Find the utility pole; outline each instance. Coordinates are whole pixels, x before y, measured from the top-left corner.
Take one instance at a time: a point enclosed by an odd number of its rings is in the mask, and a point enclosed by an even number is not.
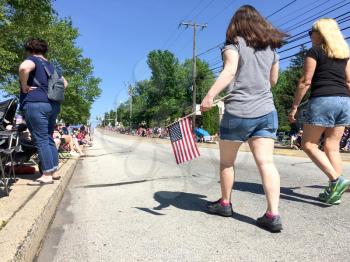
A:
[[[118,103],[116,106],[116,112],[115,123],[115,127],[117,127],[118,119],[118,115],[117,117],[118,111]]]
[[[129,90],[128,88],[130,100],[130,116],[129,121],[130,131],[131,133],[132,127],[132,112],[133,96],[133,88],[129,83]]]
[[[192,109],[194,113],[195,111],[196,112],[196,65],[196,38],[197,28],[199,28],[202,30],[207,27],[207,24],[198,24],[195,22],[181,22],[179,25],[179,27],[183,26],[187,29],[188,27],[192,27],[193,29],[193,59],[192,86]],[[192,126],[193,130],[195,128],[196,114],[196,113],[192,115]]]
[[[117,127],[118,119],[118,110],[119,104],[120,104],[118,100],[117,100],[115,109],[116,109],[115,125],[115,127]]]

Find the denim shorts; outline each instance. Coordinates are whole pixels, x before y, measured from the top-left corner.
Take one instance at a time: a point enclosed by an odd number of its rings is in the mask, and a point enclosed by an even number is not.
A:
[[[325,127],[346,126],[350,126],[350,97],[334,96],[325,96],[321,97],[314,97],[310,99],[307,107],[306,120],[304,123],[307,124]]]
[[[235,116],[225,112],[220,125],[220,140],[228,140],[240,142],[245,142],[253,137],[259,137],[276,139],[276,134],[278,127],[278,119],[276,110],[265,115],[255,118],[243,118]]]

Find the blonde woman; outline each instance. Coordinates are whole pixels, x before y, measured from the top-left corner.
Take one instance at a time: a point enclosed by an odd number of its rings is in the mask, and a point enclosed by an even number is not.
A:
[[[316,165],[326,174],[329,179],[329,184],[319,196],[320,201],[330,204],[339,204],[341,201],[341,196],[350,187],[350,181],[342,175],[342,162],[339,150],[340,141],[346,126],[350,126],[350,75],[349,48],[342,34],[336,21],[332,19],[321,19],[314,23],[312,29],[309,33],[312,41],[313,46],[308,52],[305,61],[303,75],[299,83],[289,117],[290,122],[296,122],[295,118],[298,106],[309,88],[311,87],[311,93],[307,113],[307,118],[304,124],[304,132],[302,140],[302,148]],[[321,135],[324,134],[324,152],[318,149]]]

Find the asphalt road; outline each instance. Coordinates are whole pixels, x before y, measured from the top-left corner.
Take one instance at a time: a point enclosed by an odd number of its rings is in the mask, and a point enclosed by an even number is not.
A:
[[[216,200],[219,196],[218,170],[219,154],[218,149],[200,148],[202,157],[181,166],[176,165],[170,145],[147,143],[131,140],[126,136],[113,136],[96,133],[94,146],[86,151],[88,155],[80,161],[46,237],[37,261],[207,261],[350,261],[350,193],[345,193],[342,204],[338,206],[327,206],[317,201],[316,197],[326,183],[326,178],[307,158],[280,156],[276,156],[275,160],[281,175],[282,184],[280,209],[285,229],[281,234],[272,234],[255,226],[255,219],[264,213],[265,207],[265,199],[260,182],[260,178],[250,153],[240,152],[236,167],[236,182],[233,193],[233,206],[235,213],[234,218],[224,218],[210,215],[205,212],[206,202]],[[349,177],[350,165],[345,165],[345,175]]]

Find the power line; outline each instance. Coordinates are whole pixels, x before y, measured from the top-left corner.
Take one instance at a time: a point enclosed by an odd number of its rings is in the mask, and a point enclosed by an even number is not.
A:
[[[210,52],[214,50],[218,47],[222,45],[223,44],[225,43],[223,42],[220,43],[215,46],[204,51],[197,55],[197,57],[201,56]],[[276,14],[289,6],[290,5],[297,1],[298,0],[294,0],[288,3],[288,4],[283,6],[278,10],[267,16],[267,18],[272,16]]]
[[[304,38],[308,36],[307,32],[310,30],[306,30],[293,36],[289,38],[290,41],[286,44],[290,44],[293,42],[295,42]],[[339,6],[341,7],[333,8],[332,10],[328,11],[331,8],[324,9],[322,12],[321,10],[322,14],[320,17],[324,16],[326,14],[330,13],[343,7],[349,4],[350,3],[346,3],[346,4]],[[223,44],[223,42],[205,51],[201,52],[198,56],[198,57],[211,52],[221,45]],[[342,17],[344,18],[340,19],[342,20],[338,22],[340,24],[348,21],[347,17],[343,17],[343,16],[347,15],[350,12],[346,12],[346,13],[340,15],[334,18],[335,19]],[[337,6],[345,1],[342,1],[336,4]],[[291,26],[295,27],[298,23],[299,24],[301,23],[299,22],[296,24]],[[310,10],[314,10],[316,8],[314,8]],[[310,16],[312,17],[316,16],[314,15]],[[299,25],[298,27],[302,26],[303,25]],[[300,37],[296,38],[294,38],[298,36]],[[306,18],[309,19],[310,19],[310,17]],[[303,26],[305,24],[304,22]],[[321,5],[317,6],[318,7]]]
[[[311,43],[311,39],[310,41],[305,42],[301,44],[296,45],[287,49],[285,49],[281,51],[278,52],[281,53],[291,50],[295,48],[300,47],[306,44]],[[347,27],[346,27],[340,30],[340,31],[344,31],[350,28],[350,26],[349,26]]]
[[[194,16],[194,20],[197,20],[195,19],[199,17],[198,16],[204,12],[210,5],[214,3],[214,0],[210,0],[210,2],[208,2],[206,6],[203,6],[205,7],[201,9],[203,10],[201,10]]]
[[[223,63],[222,59],[221,61],[219,61],[214,64],[210,65],[212,67],[217,66],[215,65],[221,64],[220,67]]]
[[[294,0],[290,2],[276,11],[266,17],[267,19],[278,13],[291,5],[297,1],[298,0]]]
[[[308,18],[305,19],[309,19],[305,22],[302,21],[296,24],[292,27],[287,28],[286,31],[291,31],[302,26],[311,22],[326,15],[335,11],[345,6],[350,4],[350,2],[348,2],[338,7],[324,13],[320,14],[316,14],[316,17],[314,17],[315,15],[312,16]],[[339,4],[338,2],[337,6]]]
[[[286,60],[294,57],[300,54],[300,51],[292,55],[285,57],[281,58],[279,61],[281,62],[286,61]],[[219,72],[214,72],[214,71],[219,69],[220,72],[223,67],[222,66],[218,66],[218,67],[211,68],[209,69],[213,71],[213,73],[217,73]],[[350,39],[350,36],[346,37],[343,39],[347,40]],[[343,30],[350,28],[349,26],[348,28],[344,28]],[[308,43],[303,43],[306,44]]]
[[[301,52],[297,52],[299,53],[296,53],[292,55],[282,58],[279,60],[282,61],[296,56]],[[347,40],[350,39],[350,36],[346,37],[343,39]]]
[[[197,55],[197,57],[201,56],[214,50],[218,47],[222,45],[223,43],[224,42],[220,43],[217,45],[201,53]]]
[[[287,24],[300,17],[310,12],[315,10],[319,7],[331,1],[332,0],[326,0],[326,1],[312,8],[297,16],[292,18],[285,22],[281,24],[277,25],[277,27],[281,27],[286,24]],[[304,8],[309,6],[315,3],[313,2],[312,4],[308,3],[308,4],[302,7],[298,8],[298,10],[304,10]],[[282,18],[283,19],[287,17],[289,17],[295,13],[291,12],[290,14]],[[282,20],[280,19],[276,21],[274,22],[276,23],[278,21]]]
[[[208,20],[208,23],[212,21],[221,14],[228,9],[231,5],[235,3],[235,0],[231,0],[233,1],[231,2],[222,9],[216,14]]]
[[[202,3],[203,3],[202,0],[199,0],[196,5],[192,8],[190,12],[189,12],[183,17],[182,21],[186,20],[191,14],[192,13],[198,8],[199,8]],[[174,36],[175,33],[178,32],[178,27],[176,27],[172,32],[168,38],[167,39],[162,46],[162,50]],[[180,37],[183,32],[180,32],[176,37],[172,43],[176,42],[179,37]]]
[[[307,36],[307,34],[305,35],[309,30],[310,29],[307,29],[288,38],[287,37],[288,43],[289,44],[296,41],[301,39]],[[347,13],[344,13],[338,16],[333,18],[334,19],[336,20],[341,17],[346,15],[350,14],[350,12],[345,12]],[[343,21],[338,21],[338,24],[341,24],[348,21],[349,20],[344,18],[348,18],[347,17],[340,19]],[[298,35],[299,37],[295,39],[293,39],[293,38],[297,37]],[[304,35],[302,36],[299,35]],[[293,40],[291,40],[292,38]],[[346,20],[343,20],[344,19]]]
[[[285,49],[281,51],[279,51],[279,53],[283,53],[287,51],[289,51],[298,47],[300,47],[307,44],[311,43],[311,41],[307,41],[307,42],[302,43],[289,48]],[[295,56],[299,54],[299,52],[297,53],[280,59],[280,61],[282,61],[288,59]],[[350,26],[348,26],[344,28],[339,31],[344,31],[350,28]],[[213,68],[213,70],[220,68],[222,66],[217,67]],[[350,20],[350,19],[347,20],[340,23],[342,23]],[[214,66],[219,63],[215,63],[217,64],[213,64],[212,66]],[[346,40],[350,38],[350,37],[348,37],[344,39],[346,39]],[[307,33],[310,30],[306,30]],[[307,35],[308,37],[308,34]]]
[[[207,9],[210,5],[214,3],[214,0],[210,0],[212,1],[208,2],[206,6],[203,7],[205,8],[203,8],[194,16],[194,20]],[[192,41],[187,41],[189,42],[186,42],[184,46],[181,46],[183,47],[179,49],[178,52],[180,52],[188,46],[191,42]],[[182,21],[184,21],[183,19]]]

